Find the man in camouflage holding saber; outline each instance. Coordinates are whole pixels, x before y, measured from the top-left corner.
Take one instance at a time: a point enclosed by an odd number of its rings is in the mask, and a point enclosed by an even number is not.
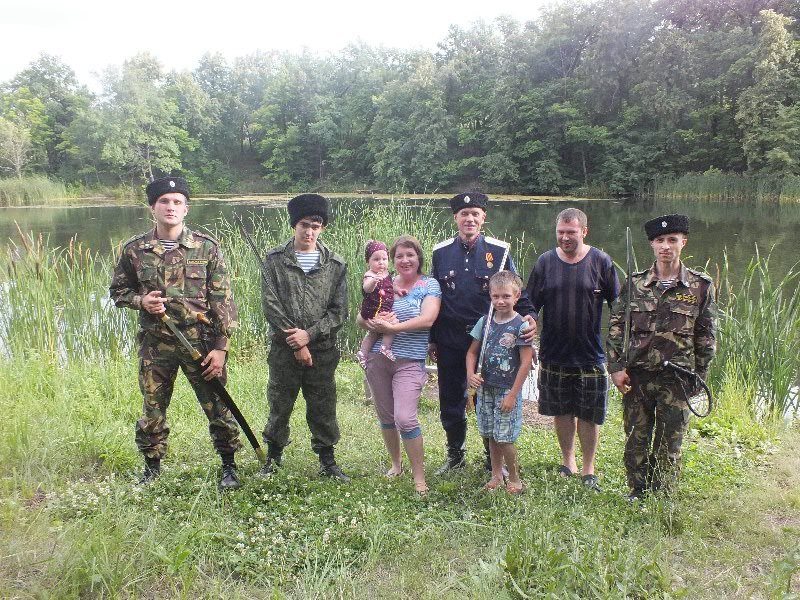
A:
[[[166,416],[179,366],[184,371],[209,421],[209,431],[223,466],[220,489],[234,489],[240,486],[233,454],[241,447],[237,424],[218,396],[203,381],[217,377],[224,384],[226,377],[225,365],[231,332],[236,328],[238,318],[226,266],[218,242],[206,234],[190,230],[183,224],[188,210],[189,190],[186,181],[179,177],[163,177],[150,183],[145,190],[156,227],[125,242],[110,285],[110,296],[116,306],[139,311],[139,383],[143,398],[143,416],[136,423],[136,442],[145,459],[145,468],[140,483],[151,483],[160,473],[160,463],[166,452],[169,432]],[[178,323],[187,339],[205,355],[202,370],[159,318],[166,312]],[[204,325],[202,321],[211,321],[211,326]]]
[[[679,474],[682,439],[688,427],[690,413],[677,376],[662,367],[664,360],[696,372],[704,381],[715,352],[716,308],[713,282],[707,275],[685,267],[679,258],[688,239],[689,221],[686,215],[667,215],[648,221],[644,227],[656,260],[650,269],[629,275],[632,280],[632,292],[629,299],[626,285],[611,314],[607,342],[608,367],[613,383],[623,395],[623,419],[627,438],[624,455],[631,500],[641,499],[648,490],[670,489]],[[630,301],[630,344],[628,363],[624,364],[625,308]]]

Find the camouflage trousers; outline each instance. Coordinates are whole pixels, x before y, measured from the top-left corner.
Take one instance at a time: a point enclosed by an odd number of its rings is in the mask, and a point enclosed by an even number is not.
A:
[[[202,378],[202,371],[180,343],[163,339],[148,333],[140,334],[139,367],[139,383],[143,398],[143,417],[136,422],[136,442],[140,451],[148,458],[163,458],[167,450],[167,440],[170,431],[166,417],[179,367],[183,370],[209,422],[209,431],[216,450],[220,454],[230,454],[241,448],[238,427],[234,418],[218,397]],[[226,369],[219,378],[224,384],[226,377]],[[206,351],[198,346],[202,355]]]
[[[285,346],[273,344],[268,355],[269,377],[267,395],[269,410],[269,416],[262,435],[267,444],[281,449],[289,443],[290,428],[289,422],[300,389],[306,402],[306,420],[311,433],[311,444],[314,452],[333,446],[339,441],[340,435],[336,414],[337,395],[334,374],[341,354],[335,347],[328,349],[311,351],[313,363],[312,367],[306,367],[297,362],[291,349]]]
[[[677,381],[671,373],[651,372],[633,369],[629,372],[632,388],[623,398],[623,416],[626,439],[624,459],[629,487],[633,490],[659,489],[663,488],[668,490],[673,487],[679,475],[682,441],[688,427],[690,412],[685,402],[683,393]]]

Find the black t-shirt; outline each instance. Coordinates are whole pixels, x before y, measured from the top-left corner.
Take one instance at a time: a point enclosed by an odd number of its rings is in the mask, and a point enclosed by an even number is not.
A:
[[[540,347],[539,354],[541,362],[563,366],[584,367],[604,365],[606,359],[600,334],[603,300],[610,305],[619,294],[620,284],[611,259],[606,253],[592,247],[582,260],[574,264],[567,263],[559,258],[556,249],[552,249],[539,257],[531,273],[527,287],[527,292],[535,310],[539,313]]]

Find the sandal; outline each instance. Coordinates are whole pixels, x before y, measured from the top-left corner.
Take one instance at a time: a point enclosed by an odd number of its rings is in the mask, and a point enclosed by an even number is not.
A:
[[[574,473],[568,467],[564,465],[560,465],[557,472],[559,476],[563,477],[568,478],[574,475]]]
[[[492,492],[504,486],[504,481],[501,479],[490,479],[484,486],[484,490],[487,491]]]
[[[593,474],[589,474],[587,475],[583,475],[581,479],[584,486],[588,489],[598,492],[602,491],[599,485],[599,480],[597,476]]]
[[[517,484],[510,482],[508,482],[506,486],[506,490],[509,495],[521,495],[526,489],[526,485],[521,481]]]
[[[382,345],[380,349],[380,353],[386,357],[388,359],[393,362],[395,362],[396,358],[391,349],[387,347]]]
[[[415,494],[420,498],[427,498],[429,491],[428,485],[424,483],[420,484],[415,482]]]
[[[360,349],[356,354],[357,361],[360,367],[365,371],[366,371],[366,357]]]
[[[403,472],[402,466],[399,471],[394,471],[394,467],[391,467],[385,474],[386,479],[391,479],[399,477],[403,475],[404,471]]]

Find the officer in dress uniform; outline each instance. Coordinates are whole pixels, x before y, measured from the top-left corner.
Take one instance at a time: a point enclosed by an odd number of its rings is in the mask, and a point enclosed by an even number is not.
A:
[[[489,278],[499,270],[504,256],[510,247],[507,243],[498,239],[485,236],[480,232],[485,221],[489,198],[481,193],[459,193],[449,201],[458,231],[457,235],[436,245],[433,250],[431,274],[440,284],[442,292],[441,310],[431,332],[430,356],[438,365],[438,379],[441,422],[447,436],[447,460],[436,473],[440,475],[464,467],[465,444],[467,424],[465,408],[466,402],[466,354],[472,340],[469,334],[478,319],[487,314],[490,307]],[[514,309],[529,321],[533,309],[525,291]],[[513,258],[509,254],[503,269],[517,273]],[[532,326],[529,338],[533,338],[534,330]]]
[[[225,367],[230,335],[237,326],[238,316],[225,263],[218,242],[210,236],[185,227],[184,219],[188,211],[189,189],[185,179],[178,177],[162,177],[147,185],[146,192],[155,226],[152,230],[134,237],[124,243],[110,286],[110,296],[117,307],[133,309],[139,313],[139,383],[143,398],[143,414],[136,424],[136,442],[145,459],[145,468],[140,483],[148,484],[160,474],[161,460],[166,454],[169,431],[166,415],[178,369],[184,371],[209,422],[209,432],[223,465],[220,488],[233,489],[240,487],[233,455],[241,446],[237,423],[220,399],[204,381],[218,377],[224,385],[226,377]],[[160,319],[165,312],[176,321],[186,337],[204,356],[202,369]]]
[[[631,275],[631,298],[625,285],[610,317],[607,344],[608,367],[613,383],[623,395],[623,415],[626,438],[624,458],[629,488],[629,500],[638,500],[650,490],[671,489],[679,474],[682,439],[688,427],[690,414],[680,381],[675,373],[664,369],[663,362],[668,360],[681,367],[696,372],[704,381],[716,349],[716,308],[713,282],[706,274],[686,267],[680,259],[681,253],[688,240],[689,218],[675,213],[650,220],[643,226],[656,258],[651,268]],[[630,303],[630,338],[627,365],[623,346],[626,306]]]

